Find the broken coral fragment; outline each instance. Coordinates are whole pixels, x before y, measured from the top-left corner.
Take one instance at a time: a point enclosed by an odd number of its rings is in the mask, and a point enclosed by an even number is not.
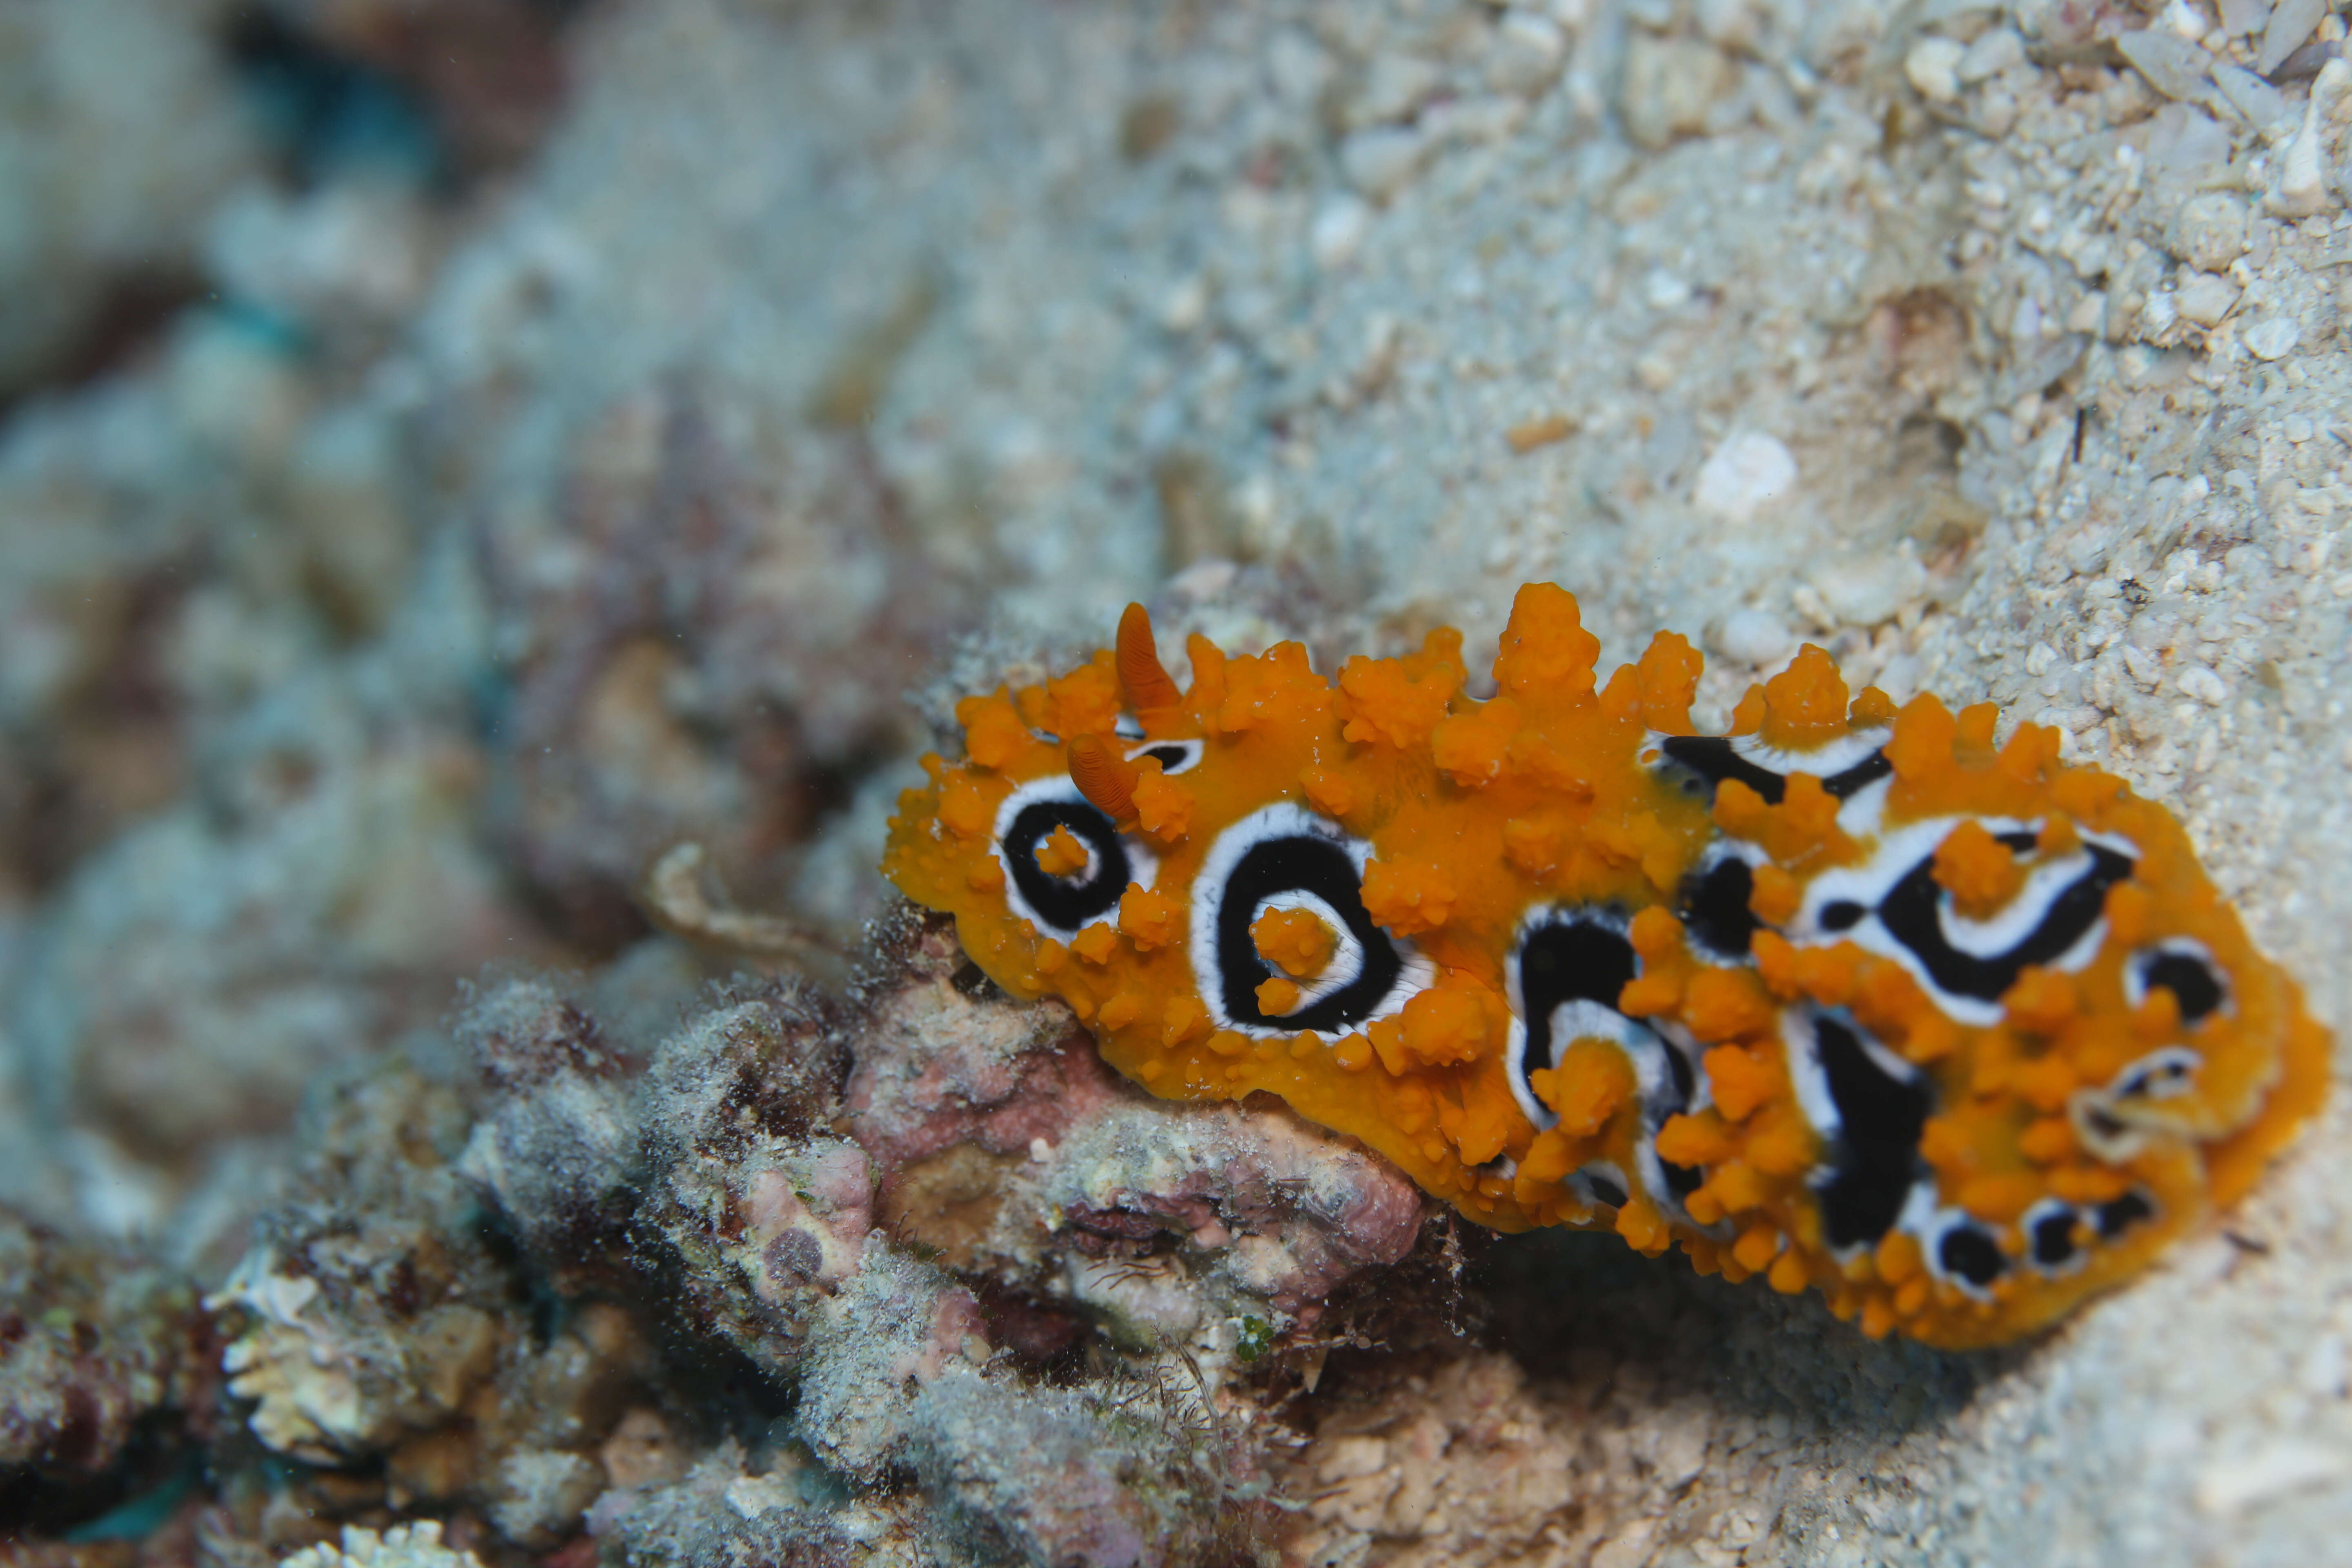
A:
[[[1259,1319],[1305,1331],[1348,1283],[1407,1255],[1423,1227],[1423,1194],[1389,1163],[1307,1126],[1279,1104],[1172,1104],[1146,1096],[1106,1070],[1066,1011],[1024,1006],[979,980],[943,919],[908,914],[881,932],[890,981],[873,985],[845,1101],[851,1134],[876,1163],[879,1209],[899,1241],[919,1246],[966,1275],[1021,1285],[1043,1300],[1082,1310],[1121,1344],[1150,1345],[1220,1317]]]
[[[381,1534],[362,1526],[344,1526],[339,1545],[321,1543],[304,1548],[280,1560],[278,1568],[482,1568],[479,1560],[471,1552],[442,1544],[442,1525],[428,1521],[392,1527]]]

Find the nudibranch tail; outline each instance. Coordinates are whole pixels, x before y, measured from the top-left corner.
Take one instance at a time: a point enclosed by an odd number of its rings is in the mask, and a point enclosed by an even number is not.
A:
[[[1495,697],[1470,698],[1458,634],[1442,629],[1402,658],[1353,658],[1327,681],[1295,643],[1230,657],[1193,637],[1189,689],[1168,677],[1140,605],[1121,617],[1116,649],[1045,685],[965,700],[966,761],[925,760],[932,781],[902,799],[885,869],[913,900],[954,915],[969,956],[1015,995],[1058,995],[1090,1026],[1107,1060],[1158,1095],[1198,1100],[1265,1092],[1380,1151],[1470,1217],[1506,1231],[1553,1224],[1609,1227],[1650,1254],[1680,1244],[1702,1269],[1820,1291],[1864,1330],[1958,1347],[2016,1338],[2121,1279],[2246,1188],[2324,1097],[2327,1038],[2204,877],[2177,821],[2107,773],[2063,763],[2057,731],[2023,723],[1998,744],[1995,710],[1850,693],[1830,657],[1811,646],[1740,700],[1726,735],[1692,733],[1700,656],[1672,633],[1605,679],[1572,595],[1549,584],[1521,589],[1494,662]]]

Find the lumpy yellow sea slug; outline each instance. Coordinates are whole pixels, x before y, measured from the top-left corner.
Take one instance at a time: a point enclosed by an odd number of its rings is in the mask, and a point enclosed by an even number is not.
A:
[[[1690,732],[1700,656],[1672,633],[1604,681],[1570,594],[1538,584],[1518,592],[1485,702],[1465,696],[1459,633],[1441,629],[1405,658],[1352,658],[1327,681],[1297,643],[1239,658],[1192,637],[1189,689],[1164,672],[1140,605],[1121,620],[1115,650],[1045,684],[961,703],[967,761],[925,760],[931,782],[901,799],[885,870],[912,900],[953,915],[969,957],[1015,996],[1063,998],[1121,1072],[1164,1098],[1278,1096],[1304,1117],[1376,1148],[1474,1220],[1501,1229],[1607,1226],[1646,1254],[1680,1242],[1701,1269],[1821,1291],[1864,1331],[1959,1348],[2016,1338],[2116,1283],[2245,1189],[2325,1094],[2327,1037],[2199,868],[2180,825],[2107,773],[2062,763],[2056,731],[2024,723],[1996,746],[1994,709],[1849,693],[1827,654],[1811,647],[1739,702],[1727,736]]]

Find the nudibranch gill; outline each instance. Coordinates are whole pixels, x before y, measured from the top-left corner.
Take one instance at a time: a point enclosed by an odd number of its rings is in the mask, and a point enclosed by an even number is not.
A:
[[[2327,1037],[2200,869],[2181,826],[2107,773],[2062,763],[2057,731],[2027,722],[1996,745],[1996,710],[1850,693],[1827,654],[1811,647],[1738,702],[1727,735],[1695,735],[1689,714],[1703,661],[1672,633],[1602,682],[1573,596],[1553,584],[1518,592],[1485,701],[1467,696],[1459,633],[1441,629],[1404,658],[1352,658],[1327,682],[1294,642],[1246,658],[1191,638],[1189,688],[1166,674],[1140,605],[1120,622],[1116,648],[1045,684],[963,700],[966,762],[925,759],[931,783],[903,796],[884,868],[913,900],[952,915],[970,959],[1012,994],[1063,998],[1121,1072],[1163,1098],[1279,1097],[1303,1117],[1370,1144],[1474,1220],[1494,1227],[1608,1226],[1645,1254],[1682,1244],[1700,1269],[1819,1290],[1864,1331],[1959,1348],[2015,1339],[2117,1282],[2246,1188],[2325,1095]]]

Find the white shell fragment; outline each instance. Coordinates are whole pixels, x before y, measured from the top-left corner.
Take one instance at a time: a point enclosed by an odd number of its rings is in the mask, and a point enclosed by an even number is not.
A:
[[[1905,69],[1907,79],[1923,96],[1938,102],[1948,103],[1958,99],[1960,88],[1959,68],[1967,49],[1956,40],[1931,37],[1915,44],[1906,58]]]
[[[1717,650],[1725,657],[1760,668],[1784,660],[1796,646],[1796,637],[1780,618],[1765,610],[1749,606],[1725,616],[1713,640]]]
[[[1381,126],[1357,132],[1341,144],[1339,158],[1343,172],[1357,189],[1377,199],[1393,195],[1412,179],[1431,150],[1427,135],[1416,130],[1391,126]]]
[[[1907,602],[1916,597],[1926,587],[1925,568],[1906,550],[1891,550],[1826,563],[1812,571],[1809,579],[1822,605],[1837,624],[1868,627],[1892,620]]]
[[[2187,101],[2200,98],[2208,87],[2207,71],[2210,58],[2194,43],[2162,29],[2124,33],[2115,39],[2117,48],[2152,88],[2168,98]]]
[[[2025,63],[2027,57],[2022,39],[2013,29],[2003,27],[1990,30],[1969,46],[1957,63],[1957,75],[1961,84],[1972,86]]]
[[[1327,271],[1345,266],[1355,258],[1369,229],[1373,214],[1369,205],[1352,195],[1340,194],[1326,203],[1315,216],[1308,243],[1317,265]]]
[[[1758,432],[1741,432],[1729,437],[1707,458],[1698,472],[1693,500],[1697,509],[1737,521],[1744,521],[1792,489],[1798,475],[1796,461],[1785,445],[1771,436]]]
[[[2228,700],[2230,694],[2228,687],[2213,670],[2200,665],[2189,667],[2178,677],[2178,685],[2184,694],[2212,707],[2221,707]]]
[[[2270,0],[2221,0],[2218,7],[2222,28],[2233,36],[2243,37],[2263,31],[2271,16]]]
[[[2256,358],[2265,361],[2278,361],[2294,351],[2299,339],[2299,330],[2295,321],[2290,317],[2278,316],[2266,319],[2247,330],[2242,340],[2246,347]]]
[[[2223,99],[2255,129],[2265,133],[2273,133],[2293,121],[2294,110],[2284,94],[2257,75],[2239,66],[2221,61],[2212,68],[2212,78]]]
[[[2189,266],[2210,273],[2221,273],[2245,251],[2250,221],[2243,200],[2231,194],[2212,193],[2194,197],[2183,205],[2174,223],[2171,247],[2177,257]]]
[[[1558,75],[1567,53],[1568,40],[1559,25],[1549,18],[1528,11],[1515,9],[1506,13],[1496,30],[1496,46],[1487,74],[1490,84],[1500,91],[1526,94],[1546,88]]]
[[[2276,216],[2292,218],[2313,217],[2330,205],[2330,184],[2326,136],[2333,103],[2352,78],[2352,68],[2338,58],[2327,61],[2314,82],[2300,129],[2284,151],[2277,185],[2266,197],[2265,205]]]
[[[2266,78],[2313,34],[2326,11],[2325,0],[2280,0],[2272,12],[2256,57],[2255,70]]]
[[[2226,317],[2242,292],[2237,285],[2225,279],[2210,273],[2193,272],[2185,277],[2176,291],[2175,301],[2179,314],[2182,318],[2207,327],[2216,326]]]

